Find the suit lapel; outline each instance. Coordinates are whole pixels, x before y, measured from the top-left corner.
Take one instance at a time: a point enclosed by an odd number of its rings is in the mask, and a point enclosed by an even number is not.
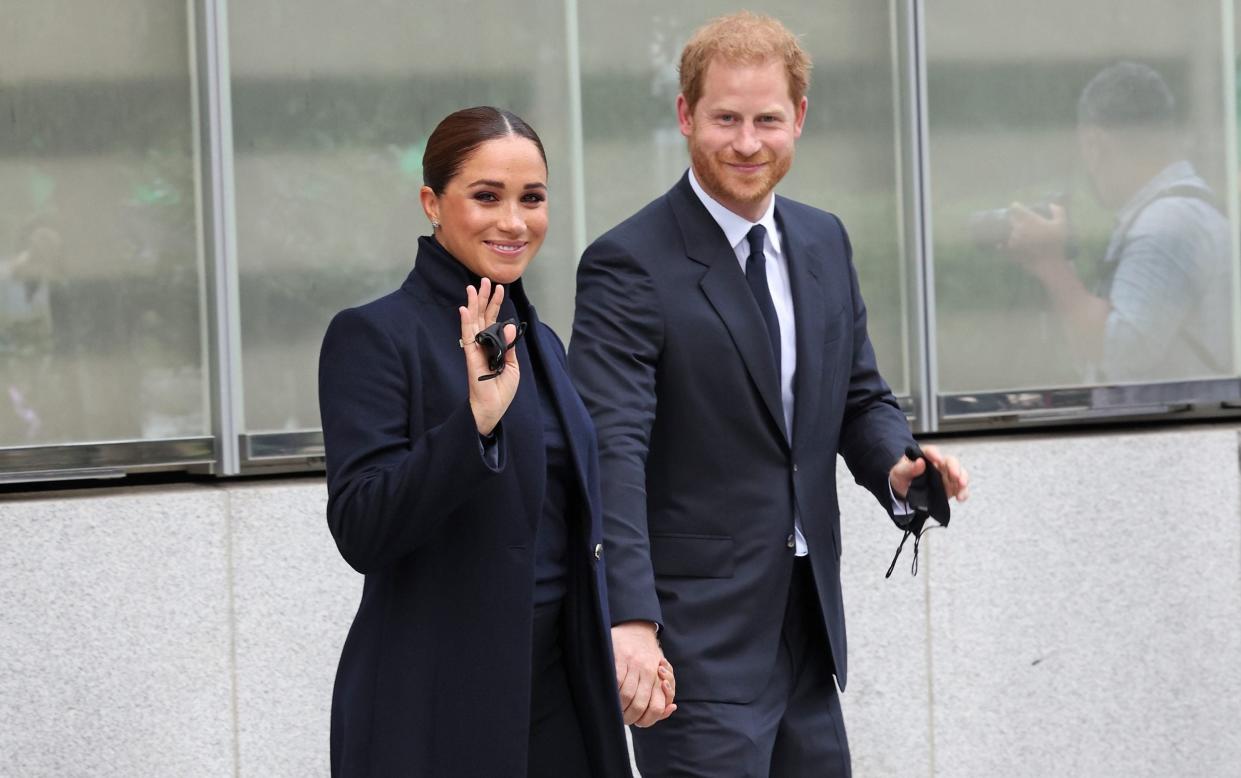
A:
[[[779,381],[766,332],[766,325],[737,260],[721,229],[698,199],[689,182],[687,173],[668,194],[669,203],[680,226],[689,258],[708,268],[699,283],[709,302],[723,321],[763,402],[785,441],[789,440],[780,396]]]
[[[789,267],[797,328],[797,367],[795,383],[794,445],[814,444],[813,440],[802,441],[797,432],[811,435],[824,393],[849,380],[850,360],[826,360],[834,340],[847,335],[847,323],[852,307],[848,282],[847,253],[838,235],[825,224],[821,231],[811,229],[809,220],[796,218],[797,203],[776,197],[776,216],[780,224]],[[845,352],[852,355],[852,345],[848,344]],[[845,376],[836,375],[843,369]],[[832,279],[844,279],[836,284]]]
[[[795,220],[785,218],[783,198],[777,198],[776,215],[782,235],[783,250],[789,269],[796,327],[797,368],[794,380],[794,422],[793,441],[794,447],[798,442],[797,431],[812,428],[822,389],[821,378],[823,369],[827,300],[820,277],[814,245]]]

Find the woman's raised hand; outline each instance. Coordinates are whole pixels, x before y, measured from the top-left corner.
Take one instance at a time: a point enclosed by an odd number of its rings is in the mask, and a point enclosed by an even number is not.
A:
[[[493,289],[489,279],[483,278],[477,290],[471,285],[466,287],[467,303],[459,308],[461,323],[461,340],[465,354],[469,388],[469,401],[479,434],[490,435],[511,403],[519,384],[520,372],[516,349],[506,349],[504,369],[496,377],[480,382],[480,377],[492,374],[484,349],[475,342],[477,334],[497,321],[505,291],[503,286],[497,285]],[[504,342],[511,345],[518,334],[515,325],[506,325],[503,329]]]

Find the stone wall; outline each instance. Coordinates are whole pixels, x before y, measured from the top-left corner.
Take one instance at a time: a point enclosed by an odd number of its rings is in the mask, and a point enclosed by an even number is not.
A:
[[[919,575],[910,577],[908,544],[891,579],[883,578],[899,537],[869,496],[840,470],[851,683],[843,698],[857,776],[1232,776],[1241,760],[1241,491],[1236,428],[1207,426],[1156,431],[952,440],[973,474],[974,494],[945,530],[932,530],[921,545]],[[13,494],[0,497],[0,655],[0,775],[300,776],[327,775],[328,709],[338,652],[360,595],[361,579],[338,557],[323,518],[325,491],[321,480],[297,478],[274,481]]]

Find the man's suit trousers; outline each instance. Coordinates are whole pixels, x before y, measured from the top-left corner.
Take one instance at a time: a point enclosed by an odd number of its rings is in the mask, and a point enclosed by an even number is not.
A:
[[[781,647],[769,682],[754,702],[739,704],[678,700],[678,709],[670,718],[645,729],[633,729],[635,752],[642,778],[851,778],[851,762],[828,643],[808,557],[796,558],[781,636]]]

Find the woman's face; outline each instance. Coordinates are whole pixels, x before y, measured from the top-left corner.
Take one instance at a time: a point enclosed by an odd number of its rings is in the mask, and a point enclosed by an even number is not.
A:
[[[440,196],[424,185],[421,191],[421,201],[428,218],[441,223],[435,235],[445,249],[475,274],[501,284],[508,284],[518,279],[543,243],[548,225],[546,167],[536,145],[528,139],[513,135],[484,142],[468,157]]]

